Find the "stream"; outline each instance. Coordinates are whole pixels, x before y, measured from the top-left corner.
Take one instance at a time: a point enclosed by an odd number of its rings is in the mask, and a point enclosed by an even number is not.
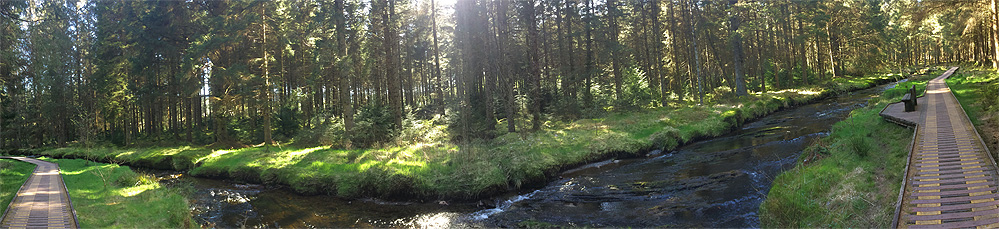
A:
[[[833,124],[846,118],[852,110],[865,106],[868,100],[895,83],[843,95],[771,114],[745,125],[740,129],[720,137],[692,143],[670,152],[654,152],[646,157],[598,162],[567,171],[558,179],[537,190],[527,190],[477,202],[447,203],[392,202],[374,199],[343,199],[326,196],[300,196],[286,189],[192,177],[174,172],[153,171],[166,184],[193,189],[191,209],[197,223],[210,227],[511,227],[528,220],[566,226],[629,227],[759,227],[757,212],[775,177],[781,172],[793,167],[801,151],[819,138],[826,135]]]

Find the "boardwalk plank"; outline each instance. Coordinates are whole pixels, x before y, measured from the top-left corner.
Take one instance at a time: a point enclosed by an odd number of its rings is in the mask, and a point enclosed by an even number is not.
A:
[[[902,123],[911,122],[918,126],[913,142],[901,198],[896,213],[895,226],[899,228],[957,228],[993,225],[999,221],[999,185],[996,165],[984,147],[980,138],[958,102],[944,82],[958,68],[954,67],[928,83],[925,95],[916,112],[902,113],[887,108],[881,113],[887,119]],[[913,113],[919,113],[918,120]],[[896,120],[907,120],[902,122]]]
[[[57,164],[36,159],[20,157],[11,157],[11,158],[35,164],[37,165],[33,173],[17,194],[0,222],[0,228],[38,227],[49,228],[77,228],[77,220],[73,211],[72,206]]]

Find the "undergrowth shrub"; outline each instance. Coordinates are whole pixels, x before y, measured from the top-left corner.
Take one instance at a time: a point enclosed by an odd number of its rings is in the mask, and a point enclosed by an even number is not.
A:
[[[474,107],[467,109],[462,109],[456,112],[452,112],[448,114],[447,123],[451,140],[458,142],[468,141],[470,142],[479,139],[491,139],[498,135],[495,127],[496,123],[495,120],[490,120],[484,117],[484,108]]]
[[[715,101],[725,98],[730,98],[735,97],[734,91],[735,90],[728,86],[722,86],[715,88],[708,93],[704,97],[706,104],[711,104]]]
[[[315,127],[300,130],[295,138],[296,144],[309,146],[320,145],[328,145],[337,148],[348,148],[352,146],[361,147],[370,147],[379,143],[386,143],[392,140],[398,131],[393,122],[391,112],[387,106],[373,102],[359,108],[357,113],[354,117],[354,127],[348,135],[342,117],[337,117],[329,113],[325,113],[318,115],[311,120]],[[446,131],[436,129],[436,124],[442,121],[438,118],[427,120],[416,119],[413,114],[409,113],[403,125],[413,128],[406,137],[411,137],[428,133],[432,131]],[[419,138],[430,137],[437,137],[438,136],[422,136]]]
[[[321,145],[344,146],[347,140],[343,120],[338,117],[333,117],[328,114],[322,114],[312,119],[313,123],[318,123],[314,126],[316,127],[303,129],[298,132],[295,138],[295,144],[314,146],[312,145]]]
[[[987,110],[999,110],[999,94],[999,83],[994,78],[990,82],[986,82],[984,89],[979,91],[981,99],[983,98],[981,101],[986,109]]]
[[[412,143],[437,143],[446,141],[449,137],[446,124],[448,121],[447,116],[437,115],[430,119],[420,119],[415,117],[413,113],[408,113],[406,118],[403,122],[403,126],[399,131],[396,141],[403,144]]]
[[[616,110],[632,110],[646,107],[654,101],[651,89],[647,86],[648,84],[645,79],[645,73],[641,70],[637,68],[625,68],[623,74],[622,80],[624,85],[621,86],[622,92],[620,97],[616,99],[615,106]]]
[[[298,131],[301,130],[301,122],[298,117],[300,117],[301,113],[300,110],[289,107],[281,107],[275,117],[275,130],[276,138],[288,139],[296,136]]]
[[[142,185],[153,184],[157,182],[156,178],[152,175],[149,174],[137,173],[129,169],[124,169],[125,167],[112,167],[116,170],[124,171],[115,179],[115,184],[121,187],[129,187]]]
[[[382,143],[391,139],[395,133],[396,129],[391,112],[387,106],[374,102],[360,108],[354,119],[355,125],[349,137],[351,143],[361,147],[369,147],[377,143]]]

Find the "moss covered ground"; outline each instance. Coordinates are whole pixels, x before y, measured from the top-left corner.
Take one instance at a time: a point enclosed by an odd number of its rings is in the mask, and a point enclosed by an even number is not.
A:
[[[80,158],[154,168],[187,171],[196,176],[224,178],[259,183],[286,185],[303,194],[328,194],[345,197],[360,196],[428,199],[473,199],[544,182],[557,176],[557,172],[586,163],[613,157],[631,157],[641,155],[653,149],[669,150],[695,140],[722,135],[750,120],[783,109],[848,91],[871,87],[898,78],[897,74],[877,74],[863,77],[840,77],[812,86],[717,100],[703,106],[689,105],[609,114],[600,118],[584,119],[568,122],[548,122],[541,131],[501,134],[495,139],[460,145],[444,142],[402,144],[389,148],[347,150],[324,147],[274,146],[269,148],[253,147],[230,150],[214,150],[193,146],[149,148],[67,148],[40,150],[32,153],[64,158]]]

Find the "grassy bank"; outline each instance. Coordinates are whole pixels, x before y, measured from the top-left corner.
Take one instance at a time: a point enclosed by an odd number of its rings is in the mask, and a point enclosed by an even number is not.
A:
[[[970,69],[958,71],[955,75],[949,78],[946,82],[960,102],[967,113],[970,119],[989,148],[994,158],[999,157],[997,147],[999,147],[999,75],[995,70],[976,68],[970,68]]]
[[[784,108],[806,103],[847,91],[870,87],[897,77],[882,74],[863,77],[839,77],[816,86],[731,98],[709,105],[652,109],[639,112],[616,113],[600,118],[548,123],[543,130],[531,133],[506,133],[492,140],[460,146],[448,143],[419,143],[379,149],[342,150],[316,146],[312,148],[289,146],[265,148],[255,147],[232,150],[213,150],[197,147],[146,148],[130,149],[97,148],[93,149],[67,148],[47,150],[35,153],[57,157],[72,157],[164,169],[189,170],[192,175],[243,180],[251,182],[286,185],[301,193],[314,194],[329,194],[347,197],[365,196],[434,199],[468,199],[503,192],[530,184],[539,184],[552,178],[560,171],[585,163],[612,157],[629,157],[641,155],[653,149],[671,150],[678,146],[695,140],[722,135],[750,120]]]
[[[135,173],[129,167],[110,164],[97,163],[76,159],[42,159],[59,164],[65,182],[77,213],[79,223],[82,228],[188,228],[193,227],[189,210],[186,199],[176,190],[165,188],[155,181],[155,177]]]
[[[36,165],[11,159],[0,159],[0,214],[3,214],[11,201],[24,182],[29,178]]]
[[[830,135],[804,151],[800,157],[796,167],[783,173],[776,178],[766,199],[761,205],[760,218],[763,227],[846,227],[879,228],[889,227],[893,217],[895,204],[905,167],[912,130],[885,121],[877,114],[889,103],[899,101],[909,86],[915,84],[918,91],[924,91],[926,82],[939,74],[922,76],[886,91],[869,102],[870,106],[853,111],[848,119],[835,124]]]

